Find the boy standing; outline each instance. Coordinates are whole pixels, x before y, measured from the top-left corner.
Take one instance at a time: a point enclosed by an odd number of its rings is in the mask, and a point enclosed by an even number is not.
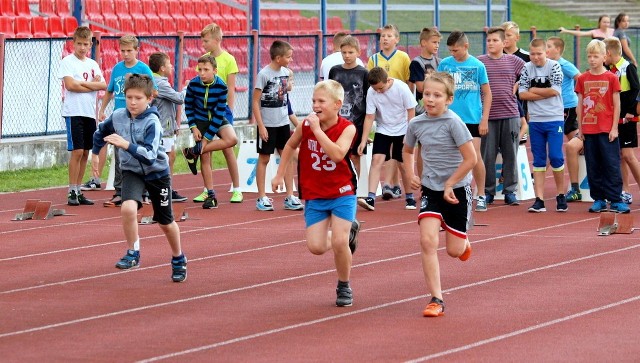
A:
[[[63,103],[62,115],[66,123],[68,149],[71,153],[68,176],[69,183],[68,198],[68,205],[74,206],[83,205],[93,205],[94,203],[83,195],[80,188],[86,167],[89,151],[93,146],[93,134],[96,129],[95,110],[97,91],[105,89],[106,85],[102,77],[102,73],[97,63],[92,59],[87,57],[92,45],[92,32],[88,27],[82,26],[74,30],[73,41],[74,53],[67,56],[61,61],[58,76],[62,81],[66,91]]]
[[[546,42],[542,39],[535,39],[531,41],[529,53],[531,61],[526,63],[521,73],[519,88],[520,98],[528,102],[529,119],[529,130],[533,160],[533,167],[534,187],[536,199],[533,205],[529,208],[529,212],[542,212],[546,211],[544,203],[544,190],[545,174],[547,167],[547,160],[549,160],[553,173],[557,193],[556,200],[557,204],[556,211],[561,212],[566,212],[568,208],[564,191],[564,160],[562,150],[564,121],[562,97],[561,96],[563,76],[562,70],[558,62],[546,58]]]
[[[259,155],[258,164],[256,170],[256,180],[258,191],[258,198],[256,202],[256,208],[260,211],[274,211],[273,206],[265,191],[266,169],[271,156],[276,150],[282,157],[282,152],[290,136],[288,109],[289,100],[287,91],[290,73],[287,67],[292,59],[293,49],[290,44],[284,41],[277,40],[272,43],[270,50],[271,63],[263,68],[258,74],[256,85],[253,94],[252,111],[256,120],[258,132],[257,141],[257,151]],[[289,173],[284,181],[286,187],[287,195],[284,201],[284,209],[291,210],[300,210],[304,208],[300,201],[293,193],[293,173]]]
[[[484,192],[487,200],[493,200],[496,192],[496,158],[499,150],[502,155],[503,160],[502,169],[504,202],[508,205],[520,205],[515,193],[518,185],[518,172],[517,155],[519,143],[520,121],[517,99],[513,91],[525,62],[516,56],[502,53],[505,36],[504,29],[497,27],[492,27],[487,32],[486,41],[488,54],[477,57],[486,67],[492,98],[488,124],[488,131],[481,139],[482,160],[484,159],[486,171],[485,186]]]
[[[342,85],[344,92],[344,100],[338,115],[351,121],[356,126],[356,141],[362,138],[364,123],[366,112],[366,96],[369,88],[369,84],[367,78],[368,70],[356,62],[360,54],[360,47],[357,38],[347,35],[339,46],[344,62],[343,64],[334,66],[329,72],[328,79],[334,80]],[[355,143],[350,153],[351,160],[354,164],[358,175],[360,175],[360,158],[357,151],[358,143]],[[362,152],[366,155],[366,145]]]
[[[450,107],[463,121],[473,136],[473,144],[477,155],[480,155],[481,137],[487,134],[489,113],[492,105],[492,96],[486,69],[483,63],[468,53],[469,43],[466,34],[460,31],[453,31],[446,40],[449,51],[452,55],[442,60],[437,70],[451,73],[455,82],[455,96]],[[473,176],[476,184],[478,197],[475,211],[482,212],[487,210],[487,201],[485,197],[485,184],[486,172],[483,160],[479,157],[473,169]]]
[[[233,115],[233,110],[235,103],[235,96],[236,76],[239,71],[235,57],[221,47],[223,32],[219,25],[215,23],[211,23],[204,28],[201,33],[202,46],[207,53],[204,55],[214,55],[217,65],[217,74],[227,86],[227,104],[224,117],[233,127],[234,118]],[[222,150],[232,182],[232,195],[230,201],[232,203],[241,203],[244,199],[242,193],[239,189],[239,172],[236,157],[233,148],[228,148]],[[203,202],[207,196],[206,189],[203,193],[193,198],[194,202]]]
[[[154,212],[153,220],[158,222],[170,245],[172,252],[172,281],[177,282],[184,282],[187,276],[187,260],[181,249],[179,228],[173,217],[171,198],[171,181],[167,156],[160,145],[163,130],[158,117],[157,109],[150,105],[154,86],[152,78],[146,75],[132,74],[126,78],[123,89],[126,96],[126,109],[115,110],[110,117],[100,124],[94,135],[94,143],[93,152],[97,155],[102,147],[107,143],[112,144],[120,155],[122,178],[122,201],[121,211],[123,227],[128,246],[127,253],[115,264],[118,269],[137,268],[140,263],[140,247],[137,218],[137,210],[142,207],[142,193],[146,189],[149,193]]]
[[[153,74],[149,67],[144,63],[137,59],[139,41],[134,35],[124,35],[119,40],[120,52],[123,60],[115,65],[112,71],[110,81],[103,97],[98,116],[100,121],[106,118],[105,111],[111,99],[114,99],[114,110],[125,108],[126,104],[124,92],[124,86],[126,74],[146,74],[153,80]],[[104,203],[105,207],[115,207],[120,206],[122,202],[121,193],[121,172],[119,168],[119,153],[114,153],[115,173],[114,184],[115,192],[113,198],[109,201]],[[106,159],[106,149],[100,151],[99,160],[103,160],[98,168],[100,175]]]
[[[327,56],[322,60],[321,65],[320,76],[320,80],[325,80],[330,79],[329,76],[330,70],[335,66],[343,64],[343,57],[341,51],[341,45],[346,36],[351,36],[344,32],[337,32],[333,38],[333,53]],[[360,54],[358,49],[358,54],[355,60],[356,65],[364,67],[363,61],[359,58]]]
[[[336,305],[340,307],[353,305],[353,294],[349,283],[352,257],[357,245],[356,239],[360,224],[355,220],[356,208],[356,190],[357,178],[352,164],[347,156],[355,140],[356,130],[352,123],[337,114],[342,106],[344,92],[340,84],[332,80],[320,81],[314,88],[313,97],[313,113],[306,117],[297,127],[284,148],[276,176],[271,181],[273,190],[277,190],[283,183],[287,168],[292,167],[291,160],[296,153],[296,149],[300,147],[298,159],[299,163],[300,192],[306,201],[305,215],[307,247],[313,254],[320,255],[328,251],[333,250],[338,279]]]
[[[363,130],[357,154],[362,155],[368,142],[368,138],[374,119],[377,123],[372,150],[372,159],[369,173],[368,190],[368,197],[358,199],[358,205],[370,211],[374,211],[376,191],[380,178],[380,174],[383,164],[386,160],[395,159],[399,164],[403,162],[402,154],[403,140],[406,133],[408,121],[415,116],[415,108],[417,103],[407,84],[397,79],[389,77],[384,69],[379,67],[375,67],[369,71],[368,80],[370,86],[366,100],[366,113]],[[406,202],[405,209],[416,210],[416,202],[410,190],[410,179],[406,178],[404,167],[401,171],[406,194]]]
[[[441,59],[437,57],[440,41],[443,35],[434,27],[432,28],[423,28],[419,36],[419,40],[421,51],[420,55],[416,56],[411,62],[409,68],[410,73],[409,80],[409,85],[412,90],[415,86],[416,99],[418,103],[416,107],[416,115],[421,115],[424,111],[422,99],[425,75],[437,71]]]
[[[227,87],[220,77],[216,76],[217,63],[213,55],[204,55],[198,59],[198,75],[188,83],[185,98],[185,111],[191,132],[196,143],[194,147],[184,148],[183,154],[192,173],[197,175],[197,161],[200,157],[201,174],[207,192],[207,196],[202,205],[203,209],[210,209],[219,207],[213,186],[211,159],[213,151],[221,150],[233,147],[237,142],[237,137],[232,126],[224,116],[227,105]],[[213,140],[216,135],[218,139]]]
[[[153,73],[154,81],[158,88],[158,95],[151,104],[157,108],[161,124],[163,127],[163,135],[161,143],[168,157],[170,170],[170,175],[173,176],[173,168],[175,160],[175,149],[176,135],[178,135],[180,128],[176,120],[176,105],[184,104],[184,97],[182,93],[173,89],[168,81],[168,77],[172,75],[173,67],[167,54],[161,52],[157,52],[150,55],[149,60],[149,66]],[[172,202],[184,202],[188,199],[181,195],[174,189],[172,184]]]

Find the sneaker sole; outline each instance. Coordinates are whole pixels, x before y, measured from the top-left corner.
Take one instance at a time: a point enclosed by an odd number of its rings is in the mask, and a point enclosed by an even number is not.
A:
[[[556,211],[559,212],[567,212],[568,210],[568,208],[564,209],[561,209],[557,208]]]
[[[383,193],[382,195],[382,199],[386,201],[391,199],[395,197],[394,196],[392,193],[387,194]]]
[[[186,281],[187,277],[187,275],[185,275],[184,278],[174,278],[172,275],[172,281],[177,283],[181,283],[185,281]]]
[[[241,200],[230,200],[230,203],[242,203],[243,201],[243,199],[239,199]]]
[[[287,210],[295,211],[299,211],[305,209],[302,207],[286,207],[285,205],[284,209]]]
[[[343,304],[336,302],[336,306],[339,307],[349,307],[353,305],[353,302],[347,304]]]
[[[405,209],[408,210],[415,210],[418,208],[415,206],[405,206]]]
[[[374,211],[375,209],[375,207],[370,205],[363,200],[359,199],[357,202],[359,206],[365,209],[370,211]]]
[[[423,312],[423,316],[426,317],[439,317],[444,315],[444,311],[443,311],[436,313],[435,313],[430,310],[424,310]]]
[[[120,267],[120,266],[116,264],[115,267],[121,270],[128,270],[132,269],[137,268],[141,265],[139,263],[133,266],[127,267]]]
[[[537,209],[531,208],[529,208],[528,211],[534,213],[539,213],[548,211],[546,209],[546,208]]]

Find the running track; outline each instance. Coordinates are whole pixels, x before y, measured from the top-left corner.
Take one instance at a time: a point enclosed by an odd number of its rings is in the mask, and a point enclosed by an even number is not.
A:
[[[170,282],[169,248],[158,226],[141,226],[142,261],[139,269],[123,272],[113,266],[125,250],[118,209],[94,207],[67,207],[65,188],[0,195],[0,355],[5,362],[80,361],[88,362],[178,361],[265,362],[288,361],[320,362],[335,361],[514,361],[636,361],[640,355],[640,237],[640,233],[602,237],[596,236],[597,215],[587,213],[588,203],[570,204],[569,213],[554,213],[555,200],[547,199],[548,213],[527,214],[529,200],[514,208],[497,203],[486,213],[475,215],[477,223],[489,224],[472,229],[473,255],[464,263],[440,253],[441,273],[447,308],[444,318],[423,318],[420,313],[428,301],[420,263],[416,211],[404,211],[404,201],[377,202],[375,212],[358,211],[358,217],[363,223],[351,278],[355,301],[351,308],[334,307],[336,278],[331,254],[313,256],[306,249],[301,213],[281,210],[283,196],[275,196],[276,212],[256,212],[252,194],[245,194],[245,204],[229,204],[227,171],[214,171],[221,207],[207,211],[188,201],[190,219],[180,223],[183,248],[189,259],[189,277],[183,285]],[[28,198],[50,199],[74,215],[43,221],[10,221]],[[179,192],[192,196],[200,191],[201,178],[183,174],[175,178]],[[86,193],[100,203],[111,196],[108,191]],[[547,178],[548,197],[553,179]]]

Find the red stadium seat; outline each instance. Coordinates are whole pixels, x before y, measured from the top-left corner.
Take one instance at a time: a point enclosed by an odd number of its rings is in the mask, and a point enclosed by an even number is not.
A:
[[[11,17],[12,17],[16,15],[14,9],[13,0],[0,0],[0,15],[5,15]]]
[[[29,0],[14,0],[14,7],[16,15],[24,16],[27,17],[31,17],[31,12],[29,6]]]
[[[56,16],[50,16],[48,19],[48,27],[50,35],[55,38],[65,38],[66,36],[65,32],[64,32],[62,20],[60,17]]]
[[[118,18],[120,21],[121,27],[123,26],[121,25],[127,22],[132,23],[132,17],[129,13],[128,4],[127,0],[115,0],[114,3],[114,13]]]
[[[39,12],[47,15],[52,16],[52,15],[57,16],[55,5],[56,5],[54,1],[48,0],[39,0]]]
[[[31,20],[31,26],[33,37],[38,38],[48,38],[51,36],[50,35],[47,29],[47,25],[46,21],[44,17],[39,16],[37,17],[32,17]]]
[[[100,0],[100,5],[101,13],[105,19],[117,19],[117,18],[114,6],[114,2],[111,0]]]
[[[165,0],[165,2],[170,10],[170,15],[171,15],[177,20],[181,18],[185,18],[183,14],[182,6],[180,0]]]
[[[15,36],[15,30],[14,32],[12,17],[1,15],[0,16],[0,33],[4,33],[7,38],[14,38]]]
[[[57,15],[64,19],[71,16],[71,14],[69,6],[69,0],[55,0],[56,4],[56,9]]]
[[[154,2],[153,0],[141,0],[141,5],[144,10],[143,15],[148,19],[159,19],[158,15],[157,15],[155,7]]]
[[[78,24],[76,18],[72,17],[65,17],[67,18],[63,18],[64,30],[67,36],[72,36],[75,30],[78,26]]]
[[[180,2],[182,6],[183,16],[189,20],[195,19],[199,19],[195,12],[195,9],[193,1],[189,0],[181,0]]]
[[[31,38],[32,36],[30,18],[23,16],[15,16],[14,19],[14,30],[16,38]]]
[[[129,12],[134,19],[141,17],[144,17],[144,13],[141,2],[138,0],[128,0],[129,8]]]
[[[120,36],[124,34],[120,31],[120,25],[119,20],[115,17],[107,17],[109,18],[105,18],[104,23],[106,31],[106,35],[116,35]]]
[[[181,31],[185,32],[186,36],[192,34],[191,30],[191,26],[186,18],[182,17],[183,18],[177,18],[175,19],[176,27],[177,31]]]
[[[136,35],[141,36],[149,36],[151,35],[150,31],[149,33],[148,20],[143,17],[135,17],[134,20],[134,28],[136,31]]]
[[[122,34],[135,34],[135,24],[133,19],[121,19],[120,22],[120,29]]]
[[[101,12],[99,0],[85,0],[85,14],[89,20],[100,24],[104,23],[104,17]],[[91,25],[91,28],[96,30],[101,28],[97,26]]]

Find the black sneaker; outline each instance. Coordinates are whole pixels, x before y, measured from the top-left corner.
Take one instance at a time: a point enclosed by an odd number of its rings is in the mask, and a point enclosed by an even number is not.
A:
[[[556,211],[561,212],[566,212],[568,209],[567,201],[565,195],[565,194],[560,194],[556,197],[557,205]]]
[[[171,262],[172,268],[172,278],[173,282],[184,282],[187,277],[187,258],[183,255],[179,258],[172,258]]]
[[[214,196],[208,196],[205,200],[202,206],[203,209],[214,209],[218,207],[218,203],[216,197]]]
[[[88,181],[80,186],[80,190],[82,191],[86,191],[101,190],[101,184],[94,179],[92,179]]]
[[[390,186],[386,185],[382,187],[382,199],[385,200],[389,200],[393,198],[393,190]]]
[[[197,175],[197,163],[199,156],[199,155],[194,154],[189,150],[192,148],[184,148],[182,151],[183,155],[185,158],[188,166],[193,175]]]
[[[181,195],[176,191],[174,190],[172,190],[172,201],[175,202],[183,202],[187,201],[188,198]]]
[[[360,223],[357,219],[352,222],[352,224],[349,236],[349,247],[353,256],[357,248],[358,243],[357,238],[360,228]]]
[[[405,209],[408,210],[414,210],[418,207],[416,207],[416,203],[415,199],[411,198],[407,198],[406,201]]]
[[[337,297],[336,302],[336,306],[340,307],[351,306],[352,306],[353,300],[353,296],[352,289],[349,287],[338,287],[336,290]]]
[[[394,199],[398,199],[401,198],[402,194],[402,191],[400,187],[398,186],[394,186],[392,189],[393,193],[393,197]]]
[[[135,268],[139,267],[140,259],[140,251],[127,250],[127,252],[114,266],[120,269],[128,269]]]
[[[367,197],[365,198],[358,198],[357,202],[359,206],[363,207],[365,209],[372,211],[376,210],[375,209],[374,204],[375,206],[375,199],[371,197]]]
[[[83,194],[84,193],[81,193],[77,195],[77,199],[80,205],[94,205],[94,202],[91,200],[86,198]]]
[[[78,201],[78,196],[75,190],[71,190],[68,195],[68,205],[73,206],[79,206],[80,204],[79,199]]]
[[[539,198],[536,197],[536,199],[534,203],[528,210],[530,212],[538,213],[542,212],[546,212],[546,207],[545,209],[544,201]]]

